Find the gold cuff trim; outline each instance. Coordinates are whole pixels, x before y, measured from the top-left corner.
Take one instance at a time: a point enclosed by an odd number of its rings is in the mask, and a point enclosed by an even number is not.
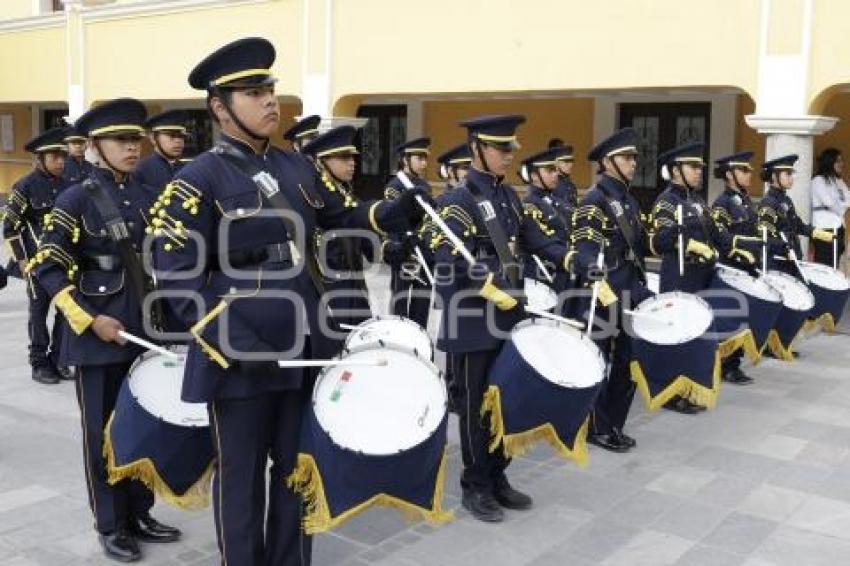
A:
[[[94,321],[94,317],[87,312],[75,302],[71,294],[75,288],[72,284],[59,291],[55,298],[55,305],[63,314],[74,332],[78,335],[82,335]]]
[[[493,302],[500,310],[506,311],[514,308],[517,304],[517,300],[506,292],[498,288],[493,282],[494,274],[490,273],[479,291],[479,295],[488,300]]]
[[[370,225],[377,234],[381,236],[385,236],[388,234],[382,230],[377,221],[375,216],[376,212],[376,208],[380,205],[382,201],[375,202],[370,208],[368,215]]]
[[[191,328],[190,332],[204,353],[208,354],[209,358],[225,370],[231,366],[222,353],[217,350],[200,336],[208,324],[221,314],[227,308],[228,304],[226,301],[222,300]]]

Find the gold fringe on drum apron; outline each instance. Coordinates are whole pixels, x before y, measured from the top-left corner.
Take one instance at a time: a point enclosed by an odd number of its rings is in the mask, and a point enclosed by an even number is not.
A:
[[[321,474],[312,456],[302,453],[298,455],[295,469],[285,481],[288,487],[302,496],[305,506],[303,525],[306,534],[315,534],[327,531],[338,527],[356,515],[374,506],[384,506],[396,509],[410,522],[424,520],[434,524],[443,524],[453,520],[453,513],[442,509],[446,468],[448,456],[445,450],[437,473],[431,509],[424,508],[390,495],[380,493],[335,517],[331,517],[330,509],[327,500]]]
[[[653,411],[660,408],[675,396],[682,396],[694,403],[705,407],[712,408],[716,405],[721,383],[722,362],[719,349],[715,352],[715,360],[712,372],[712,387],[708,388],[693,381],[685,375],[680,375],[654,397],[651,396],[649,384],[640,364],[637,360],[631,360],[630,365],[631,380],[635,383],[649,410]]]

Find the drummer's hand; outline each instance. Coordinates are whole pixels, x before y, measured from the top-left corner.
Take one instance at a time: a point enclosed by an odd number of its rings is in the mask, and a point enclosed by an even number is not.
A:
[[[829,242],[831,243],[834,238],[834,233],[826,230],[815,228],[812,232],[812,238],[825,242]]]
[[[479,290],[479,295],[494,303],[499,310],[508,311],[515,309],[519,304],[517,299],[498,287],[496,283],[494,274],[490,273],[482,286]]]
[[[105,342],[113,342],[123,346],[127,341],[120,337],[119,332],[125,329],[122,323],[116,319],[106,315],[97,315],[94,319],[91,325],[91,329],[97,336],[101,340]]]
[[[711,260],[715,258],[715,253],[712,248],[704,243],[694,239],[689,239],[686,250],[688,253],[700,256],[707,260]]]
[[[598,293],[597,297],[600,304],[604,307],[608,307],[617,301],[617,296],[606,280],[600,280],[598,283]]]

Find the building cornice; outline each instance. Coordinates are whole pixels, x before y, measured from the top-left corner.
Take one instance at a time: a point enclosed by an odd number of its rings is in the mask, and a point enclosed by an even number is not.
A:
[[[65,25],[65,16],[63,12],[50,13],[52,14],[34,16],[3,21],[0,21],[0,33],[21,32],[61,27]]]
[[[796,116],[776,116],[746,115],[745,120],[747,125],[761,134],[769,134],[812,135],[820,135],[831,130],[837,123],[839,119],[835,117],[814,115]]]
[[[170,14],[215,8],[243,5],[264,4],[280,0],[145,0],[127,4],[118,4],[112,3],[93,6],[84,6],[81,10],[81,14],[85,22],[93,22],[142,16]]]

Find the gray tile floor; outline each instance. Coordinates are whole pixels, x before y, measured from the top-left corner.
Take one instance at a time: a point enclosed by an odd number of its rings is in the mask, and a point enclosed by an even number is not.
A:
[[[750,371],[758,383],[746,388],[726,387],[716,410],[697,417],[663,413],[649,415],[636,403],[628,428],[640,443],[637,450],[624,456],[591,449],[591,465],[584,471],[564,462],[543,447],[514,462],[509,472],[513,482],[536,497],[534,511],[510,513],[506,522],[496,526],[478,523],[458,508],[455,522],[437,529],[425,524],[408,525],[391,510],[371,510],[334,532],[315,539],[315,566],[379,564],[398,566],[504,565],[509,566],[663,565],[694,566],[844,565],[850,563],[850,337],[813,335],[800,342],[801,359],[791,365],[768,360]],[[78,413],[71,385],[43,386],[31,382],[26,364],[26,319],[22,288],[16,281],[0,294],[0,564],[12,566],[103,564],[86,502],[82,470]],[[159,504],[155,515],[184,529],[184,540],[174,545],[145,546],[146,564],[218,564],[210,512],[188,513]],[[445,504],[459,508],[457,438],[453,428]]]

